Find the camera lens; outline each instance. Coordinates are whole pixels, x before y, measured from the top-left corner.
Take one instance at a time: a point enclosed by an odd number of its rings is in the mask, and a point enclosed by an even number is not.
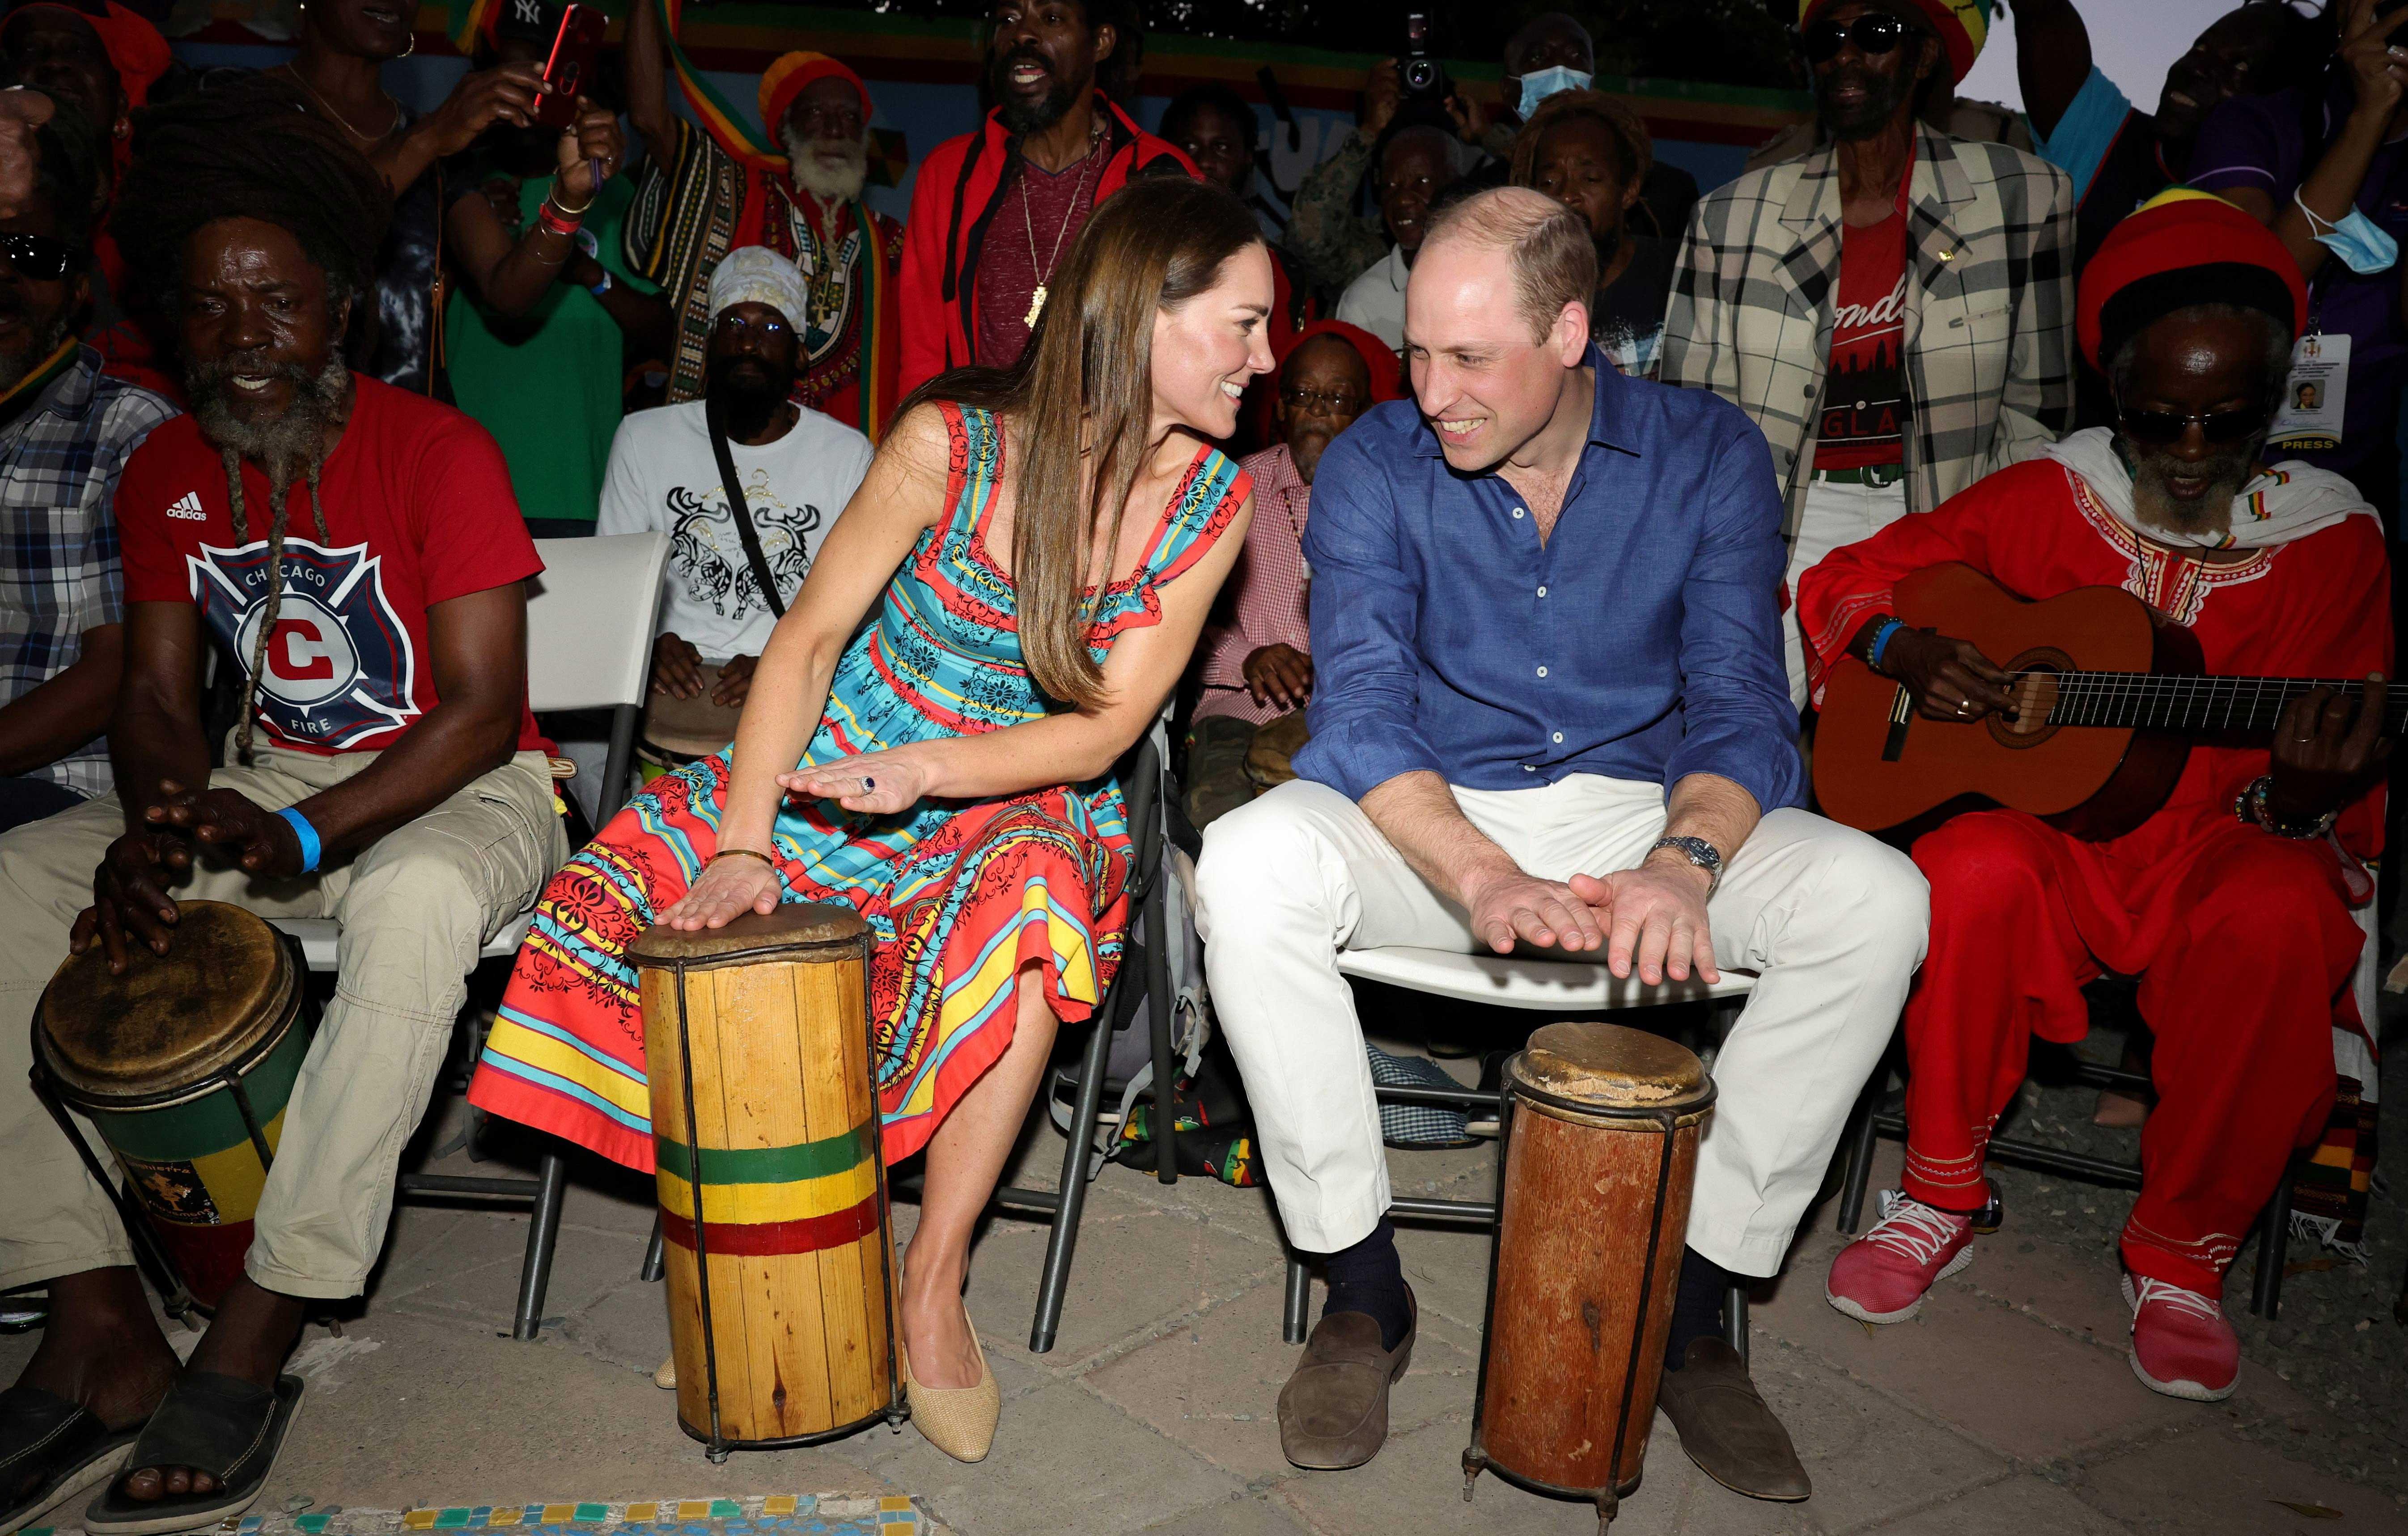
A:
[[[1414,93],[1424,93],[1431,90],[1436,85],[1439,71],[1436,62],[1428,59],[1411,59],[1405,65],[1402,71],[1402,81],[1406,90]]]

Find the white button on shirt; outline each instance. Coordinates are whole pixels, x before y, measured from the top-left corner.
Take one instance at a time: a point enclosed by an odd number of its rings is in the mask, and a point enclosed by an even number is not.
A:
[[[1559,731],[1553,733],[1552,738],[1553,742],[1556,744],[1561,744],[1564,739],[1563,734]]]
[[[1548,668],[1541,666],[1536,668],[1536,675],[1542,679],[1548,676]]]
[[[1515,519],[1519,520],[1525,516],[1525,510],[1516,506],[1512,512],[1512,516]]]
[[[1543,599],[1547,595],[1548,589],[1542,585],[1536,589],[1537,596]]]

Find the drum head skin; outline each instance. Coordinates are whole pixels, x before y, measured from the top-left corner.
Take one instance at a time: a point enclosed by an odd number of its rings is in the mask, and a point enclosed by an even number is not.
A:
[[[702,663],[696,667],[701,679],[699,694],[690,699],[655,692],[649,696],[642,732],[645,740],[666,751],[688,756],[705,756],[720,751],[733,740],[741,711],[740,708],[717,704],[710,698],[721,670],[717,665]]]
[[[637,965],[660,965],[820,946],[855,946],[867,929],[855,909],[840,904],[785,903],[767,915],[748,912],[734,918],[724,927],[685,931],[657,924],[647,929],[628,953]]]
[[[198,1082],[242,1059],[288,1022],[294,978],[280,936],[268,923],[243,908],[213,901],[181,901],[170,950],[165,957],[130,942],[126,973],[112,976],[101,946],[67,959],[55,974],[42,998],[43,1025],[52,1069],[68,1087],[97,1096],[141,1096]]]
[[[1607,1110],[1668,1110],[1712,1095],[1711,1084],[1698,1056],[1676,1041],[1635,1029],[1605,1024],[1558,1023],[1542,1027],[1532,1036],[1526,1050],[1511,1061],[1508,1069],[1515,1084],[1547,1097]]]

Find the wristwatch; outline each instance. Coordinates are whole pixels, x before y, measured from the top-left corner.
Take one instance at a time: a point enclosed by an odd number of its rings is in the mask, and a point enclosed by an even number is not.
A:
[[[1709,897],[1718,885],[1724,868],[1724,858],[1720,852],[1707,840],[1691,836],[1667,836],[1656,840],[1648,851],[1650,854],[1658,850],[1669,848],[1678,851],[1696,867],[1706,871],[1710,875]]]

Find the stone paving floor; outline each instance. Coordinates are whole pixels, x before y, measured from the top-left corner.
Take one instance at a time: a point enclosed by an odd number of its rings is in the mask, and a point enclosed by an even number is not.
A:
[[[1057,1347],[1041,1357],[1025,1348],[1045,1231],[1030,1221],[996,1219],[976,1252],[971,1303],[1007,1400],[995,1453],[981,1466],[954,1464],[910,1431],[873,1430],[833,1446],[708,1462],[649,1377],[667,1350],[663,1299],[637,1276],[651,1213],[645,1185],[588,1166],[571,1194],[539,1342],[507,1337],[525,1231],[523,1215],[406,1207],[373,1292],[335,1339],[313,1325],[302,1358],[314,1364],[311,1392],[262,1510],[294,1497],[363,1507],[777,1492],[915,1494],[951,1529],[972,1536],[1154,1531],[1165,1536],[1450,1536],[1450,1532],[1593,1532],[1594,1514],[1484,1479],[1464,1502],[1458,1459],[1469,1433],[1486,1259],[1485,1236],[1423,1227],[1400,1237],[1425,1321],[1412,1369],[1394,1394],[1392,1440],[1374,1463],[1350,1473],[1300,1473],[1280,1456],[1273,1402],[1296,1352],[1279,1341],[1282,1255],[1267,1195],[1110,1168],[1094,1186]],[[1624,1503],[1616,1536],[1666,1532],[2166,1533],[2408,1532],[2408,1500],[2311,1450],[2353,1428],[2256,1363],[2230,1401],[2201,1407],[2152,1396],[2129,1373],[2113,1266],[2098,1249],[2028,1239],[1985,1241],[1974,1267],[1939,1287],[1917,1322],[1875,1331],[1839,1315],[1821,1299],[1822,1275],[1838,1241],[1826,1204],[1754,1310],[1755,1376],[1794,1433],[1816,1486],[1809,1503],[1769,1506],[1727,1492],[1691,1467],[1659,1416],[1641,1489]],[[1479,1152],[1390,1154],[1399,1192],[1484,1194],[1492,1162]],[[1059,1165],[1060,1139],[1040,1126],[1025,1138],[1020,1161],[1034,1183]],[[2408,1339],[2386,1316],[2366,1342],[2397,1358]],[[0,1381],[12,1377],[32,1339],[0,1337]],[[1898,1151],[1885,1143],[1876,1178],[1895,1181]],[[2232,1300],[2244,1300],[2245,1253]],[[2295,1287],[2337,1283],[2309,1272]]]

